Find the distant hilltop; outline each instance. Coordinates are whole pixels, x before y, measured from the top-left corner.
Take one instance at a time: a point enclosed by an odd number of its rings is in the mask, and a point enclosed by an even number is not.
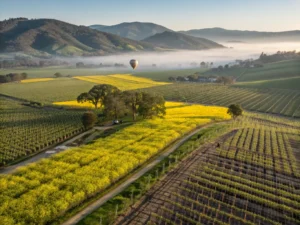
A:
[[[239,41],[240,42],[288,42],[286,41],[295,42],[300,42],[300,30],[289,31],[277,32],[268,32],[250,31],[232,30],[228,30],[221,28],[207,28],[205,29],[196,29],[185,31],[179,31],[182,33],[193,36],[198,37],[206,38],[211,40],[216,41],[226,42],[234,40],[235,42]]]
[[[216,48],[221,48],[225,47],[217,43],[204,38],[199,38],[176,32],[168,31],[164,31],[166,32],[156,34],[152,36],[145,39],[143,40],[159,47],[164,48],[175,49],[196,50],[202,50]]]

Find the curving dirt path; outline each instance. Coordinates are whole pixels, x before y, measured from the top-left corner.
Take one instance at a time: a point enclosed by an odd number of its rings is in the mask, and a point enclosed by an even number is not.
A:
[[[142,176],[154,167],[175,150],[192,136],[198,132],[202,129],[218,124],[226,123],[228,121],[222,121],[224,122],[213,123],[202,126],[194,130],[175,142],[159,155],[145,166],[141,169],[137,171],[129,178],[122,183],[114,189],[110,191],[99,199],[94,202],[63,223],[62,225],[70,225],[77,224],[78,222],[98,208],[110,199],[119,194],[120,193],[132,183]]]
[[[104,127],[97,126],[90,130],[84,132],[60,144],[55,147],[48,149],[45,150],[25,160],[10,166],[0,168],[0,174],[10,174],[20,167],[28,165],[28,164],[36,162],[44,158],[48,158],[52,156],[52,155],[63,151],[67,149],[57,149],[56,150],[57,146],[65,146],[84,136],[93,132],[96,130],[106,130],[111,128],[113,126],[102,126]]]

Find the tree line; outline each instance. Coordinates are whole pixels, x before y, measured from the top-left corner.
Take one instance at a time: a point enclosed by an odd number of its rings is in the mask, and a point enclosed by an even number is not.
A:
[[[102,64],[104,63],[96,64],[85,64],[82,62],[77,62],[76,64],[76,68],[100,68],[113,67],[122,68],[126,68],[126,66],[124,64],[120,63],[116,63],[109,65],[111,64]]]
[[[261,54],[258,60],[256,60],[257,62],[266,63],[278,62],[279,61],[295,59],[300,59],[300,52],[296,52],[295,50],[293,51],[277,51],[277,53],[276,54],[268,55],[263,52]]]
[[[195,73],[195,74],[190,75],[186,76],[181,76],[175,77],[171,76],[167,79],[171,82],[193,82],[210,83],[218,83],[226,85],[234,84],[235,80],[233,77],[227,76],[205,76],[199,75]]]
[[[19,81],[26,79],[28,75],[26,74],[28,73],[11,73],[4,75],[0,75],[0,83],[5,83]]]
[[[155,94],[142,91],[135,90],[131,91],[122,91],[113,85],[105,84],[96,85],[91,89],[87,92],[81,93],[77,98],[77,102],[80,103],[88,102],[94,105],[95,109],[103,109],[103,115],[107,118],[112,118],[116,120],[126,115],[130,112],[134,121],[136,120],[138,115],[145,119],[155,117],[153,116],[163,117],[166,113],[165,101],[163,96]],[[90,117],[94,117],[90,111],[89,116],[85,113],[83,120],[96,120]],[[84,122],[83,122],[86,128],[88,128]]]
[[[54,66],[65,66],[69,65],[69,63],[65,61],[58,60],[52,59],[42,60],[32,59],[31,57],[21,56],[16,56],[12,59],[10,60],[4,59],[3,61],[0,57],[0,68],[10,68],[27,67],[31,67],[36,68]]]

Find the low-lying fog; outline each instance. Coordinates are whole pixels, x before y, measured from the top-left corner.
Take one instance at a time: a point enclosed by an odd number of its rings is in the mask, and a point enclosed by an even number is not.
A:
[[[134,58],[139,61],[138,71],[152,68],[161,69],[170,69],[187,68],[196,67],[191,65],[191,63],[195,62],[199,65],[200,62],[213,62],[215,66],[228,63],[233,62],[237,59],[248,59],[250,58],[257,59],[262,52],[269,54],[273,54],[279,51],[294,51],[292,50],[300,51],[300,42],[294,43],[289,42],[285,43],[263,43],[259,44],[245,43],[220,43],[227,47],[223,49],[216,49],[197,51],[177,51],[145,53],[135,53],[87,58],[76,58],[76,60],[89,64],[89,63],[96,64],[108,64],[121,63],[129,67],[129,60]],[[156,63],[156,67],[152,66]]]

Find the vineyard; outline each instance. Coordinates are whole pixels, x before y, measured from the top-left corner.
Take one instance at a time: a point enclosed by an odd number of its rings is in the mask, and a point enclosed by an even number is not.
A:
[[[167,114],[165,118],[161,119],[144,120],[121,130],[107,137],[98,139],[92,144],[76,147],[57,154],[52,157],[19,169],[16,173],[0,177],[0,217],[2,222],[7,225],[14,224],[47,224],[63,215],[70,209],[80,204],[90,197],[94,196],[129,173],[137,167],[141,165],[175,140],[196,127],[210,122],[214,120],[223,120],[229,119],[226,108],[195,105],[187,105],[180,103],[167,103]]]
[[[246,117],[241,121],[232,123],[232,131],[219,138],[216,143],[208,143],[195,151],[164,178],[149,190],[145,197],[146,201],[141,201],[126,215],[116,224],[230,224],[264,224],[269,225],[286,224],[295,225],[300,223],[300,187],[299,172],[300,150],[299,127],[286,124],[278,124],[266,120]]]
[[[272,113],[295,117],[300,117],[300,91],[295,90],[277,89],[263,89],[245,88],[241,88],[230,86],[211,84],[204,84],[186,83],[182,84],[179,83],[170,85],[153,87],[145,90],[152,92],[161,93],[167,100],[176,101],[183,101],[211,105],[227,106],[231,104],[240,104],[244,109],[262,112]]]
[[[83,131],[83,127],[81,126],[80,115],[82,115],[78,112],[54,110],[35,109],[27,106],[23,106],[20,102],[9,100],[2,97],[0,100],[1,109],[0,126],[0,137],[1,141],[0,146],[0,165],[4,165],[22,157],[28,156],[34,153],[56,144],[74,135]]]
[[[263,67],[253,68],[242,68],[236,67],[220,70],[209,70],[203,74],[205,75],[228,76],[232,76],[236,78],[238,82],[260,81],[265,80],[271,80],[285,78],[299,77],[300,71],[300,63],[299,59],[295,60],[291,60],[281,61],[273,63],[268,63],[263,65]]]
[[[98,84],[109,84],[117,87],[122,90],[129,90],[145,88],[156,86],[165,85],[169,84],[170,83],[158,82],[145,78],[137,77],[127,74],[115,74],[117,75],[97,76],[79,76],[74,78],[85,81],[87,81]]]

